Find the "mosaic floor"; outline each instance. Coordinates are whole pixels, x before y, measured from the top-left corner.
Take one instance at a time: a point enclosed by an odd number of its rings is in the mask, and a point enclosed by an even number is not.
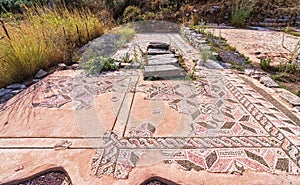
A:
[[[195,81],[162,81],[146,82],[139,79],[138,71],[120,72],[92,78],[50,77],[38,86],[42,93],[31,102],[31,108],[42,108],[56,109],[72,102],[74,111],[82,109],[90,109],[95,96],[100,96],[106,93],[113,93],[111,102],[124,101],[124,94],[133,94],[131,100],[132,104],[123,104],[118,106],[128,106],[128,113],[122,134],[114,133],[118,123],[117,120],[110,130],[106,130],[103,139],[104,144],[99,148],[92,164],[93,171],[97,176],[112,175],[117,178],[127,178],[131,169],[137,166],[139,160],[149,152],[157,151],[156,156],[157,160],[166,163],[176,163],[186,170],[207,170],[213,172],[242,172],[248,169],[271,172],[278,170],[295,174],[299,174],[300,158],[299,150],[300,140],[300,127],[250,87],[236,74],[225,71],[213,72],[207,69],[202,71],[201,78]],[[167,116],[167,111],[162,109],[169,109],[181,116],[181,120],[175,119],[178,123],[168,123],[170,127],[175,124],[174,130],[171,134],[165,135],[154,134],[158,131],[160,124]],[[163,112],[163,117],[156,119],[147,119],[135,121],[134,107],[141,104],[150,109],[150,118]],[[151,103],[158,103],[163,104],[163,108],[159,105],[151,107]],[[144,97],[136,102],[137,95]],[[116,113],[118,118],[120,113],[117,108]],[[186,128],[178,131],[182,127]]]
[[[22,101],[30,111],[39,110],[46,112],[65,110],[71,110],[76,117],[77,125],[84,136],[69,139],[73,140],[78,139],[95,140],[84,147],[96,150],[91,166],[93,174],[99,177],[105,175],[112,176],[118,179],[126,179],[134,168],[153,165],[159,163],[174,164],[185,170],[206,170],[210,172],[242,173],[246,170],[251,170],[276,173],[281,171],[296,174],[300,174],[300,126],[267,100],[243,80],[240,75],[227,70],[222,70],[199,68],[197,72],[196,80],[180,80],[144,81],[140,70],[130,69],[107,73],[97,77],[83,77],[79,75],[51,75],[27,89],[18,98],[0,106],[0,113],[11,111],[10,107]],[[65,148],[76,148],[79,144],[75,142]],[[30,139],[27,135],[23,137]]]

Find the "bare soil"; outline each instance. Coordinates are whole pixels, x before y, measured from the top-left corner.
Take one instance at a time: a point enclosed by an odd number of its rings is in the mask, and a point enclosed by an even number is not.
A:
[[[246,29],[216,29],[212,30],[209,30],[213,32],[215,36],[221,36],[225,38],[231,46],[235,47],[239,52],[250,58],[254,65],[259,68],[260,58],[267,58],[271,59],[271,66],[277,66],[280,62],[285,63],[289,61],[290,53],[282,46],[283,34],[285,37],[284,42],[284,46],[292,50],[294,49],[296,45],[300,38],[296,36],[291,35],[281,32],[265,30],[265,31]],[[269,73],[272,75],[277,76],[276,81],[281,85],[286,88],[295,93],[299,93],[300,87],[300,73],[297,72],[293,74],[284,74],[276,72],[272,72],[270,69]]]

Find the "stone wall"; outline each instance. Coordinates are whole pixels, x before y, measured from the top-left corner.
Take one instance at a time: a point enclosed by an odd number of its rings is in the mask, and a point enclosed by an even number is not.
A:
[[[290,26],[300,28],[300,11],[297,16],[282,16],[275,18],[265,18],[263,22],[252,22],[251,25],[253,26],[270,27],[285,27]]]

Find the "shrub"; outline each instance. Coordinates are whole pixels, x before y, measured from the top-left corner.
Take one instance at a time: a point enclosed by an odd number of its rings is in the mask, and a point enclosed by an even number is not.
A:
[[[159,15],[158,15],[153,12],[150,12],[149,11],[145,12],[142,16],[142,19],[145,20],[149,20],[160,19]]]
[[[253,8],[256,3],[256,1],[254,0],[250,1],[246,0],[236,0],[235,5],[232,9],[231,15],[231,19],[230,20],[233,25],[237,27],[245,27],[246,23],[246,22],[249,18],[251,13],[253,10]]]
[[[270,70],[270,66],[271,60],[269,59],[260,59],[260,67],[264,70],[266,70],[264,71]]]
[[[52,9],[40,8],[33,9],[27,9],[25,13],[25,20],[7,25],[6,24],[7,36],[4,30],[0,30],[0,38],[5,35],[4,39],[0,39],[0,87],[16,82],[20,82],[34,75],[40,68],[48,68],[49,66],[53,66],[60,62],[71,60],[72,54],[77,46],[83,45],[90,40],[101,35],[104,31],[101,27],[100,22],[88,11],[83,12],[79,10],[69,11],[63,8]]]
[[[141,12],[140,8],[139,8],[135,6],[128,6],[125,10],[123,14],[123,21],[126,22],[136,21],[140,20],[140,16]]]

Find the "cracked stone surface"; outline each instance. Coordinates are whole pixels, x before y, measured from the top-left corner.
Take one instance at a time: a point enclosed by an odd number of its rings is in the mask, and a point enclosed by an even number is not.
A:
[[[26,89],[0,107],[0,157],[1,163],[0,174],[0,184],[17,179],[22,179],[53,167],[64,167],[73,184],[139,184],[154,176],[159,176],[180,184],[252,184],[255,177],[257,184],[285,184],[290,183],[299,184],[300,162],[300,128],[298,120],[286,114],[260,92],[244,80],[243,75],[235,73],[228,69],[209,69],[202,66],[196,68],[196,80],[178,80],[144,81],[141,69],[125,69],[108,73],[95,77],[83,77],[79,70],[58,71]],[[197,57],[192,47],[177,34],[137,34],[133,41],[145,46],[149,42],[174,42],[192,57]],[[23,167],[16,171],[19,166]]]

